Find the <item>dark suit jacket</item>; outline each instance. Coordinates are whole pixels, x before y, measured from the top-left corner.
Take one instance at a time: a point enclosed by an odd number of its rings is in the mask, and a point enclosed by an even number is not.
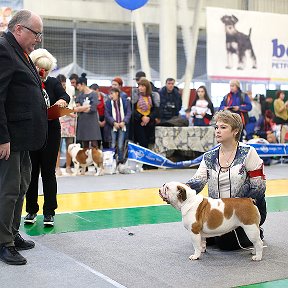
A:
[[[26,151],[39,150],[45,145],[47,136],[47,109],[42,92],[41,81],[35,67],[30,58],[30,63],[26,58],[22,49],[11,32],[3,34],[0,38],[0,128],[0,144],[10,142],[11,151]]]
[[[50,102],[50,106],[54,105],[58,100],[62,99],[67,102],[68,105],[70,101],[70,97],[66,92],[59,80],[53,77],[48,76],[47,79],[44,84],[45,85],[45,89],[49,97]],[[60,123],[58,118],[53,120],[49,120],[48,123],[49,129],[53,127],[54,128],[61,129]]]

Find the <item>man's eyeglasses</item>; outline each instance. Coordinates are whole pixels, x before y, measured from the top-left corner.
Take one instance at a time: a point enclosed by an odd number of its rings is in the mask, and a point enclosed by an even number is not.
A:
[[[23,25],[20,25],[25,28],[31,32],[35,35],[35,39],[40,40],[42,39],[43,33],[41,32],[37,32],[28,27],[27,27]]]

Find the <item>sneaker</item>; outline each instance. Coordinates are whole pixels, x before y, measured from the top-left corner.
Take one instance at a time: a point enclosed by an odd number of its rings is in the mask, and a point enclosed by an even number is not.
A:
[[[0,260],[10,265],[24,265],[28,262],[27,261],[16,249],[15,246],[11,246],[7,247],[6,246],[2,246],[0,249]]]
[[[22,237],[19,233],[17,234],[16,235],[14,239],[14,244],[16,249],[19,250],[27,250],[31,249],[35,247],[35,243],[34,242],[30,240],[26,240],[22,238]]]
[[[24,224],[34,224],[36,222],[37,214],[29,213],[24,217]]]
[[[44,225],[47,226],[54,226],[54,217],[51,215],[44,215]]]

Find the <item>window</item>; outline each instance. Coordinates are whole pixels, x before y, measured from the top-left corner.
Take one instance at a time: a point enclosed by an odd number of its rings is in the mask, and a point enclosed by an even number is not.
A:
[[[213,103],[214,107],[219,107],[222,101],[224,96],[230,91],[230,87],[229,83],[211,83],[211,94],[210,96]]]

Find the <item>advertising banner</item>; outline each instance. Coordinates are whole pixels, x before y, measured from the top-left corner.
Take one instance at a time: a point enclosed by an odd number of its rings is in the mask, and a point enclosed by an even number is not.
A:
[[[0,0],[0,33],[6,31],[8,24],[11,19],[13,14],[17,11],[21,9],[23,9],[23,0],[18,0],[8,1]]]
[[[206,7],[207,31],[207,73],[209,78],[223,80],[235,79],[253,81],[270,81],[283,82],[288,80],[288,35],[286,29],[288,26],[288,15],[229,9]]]

